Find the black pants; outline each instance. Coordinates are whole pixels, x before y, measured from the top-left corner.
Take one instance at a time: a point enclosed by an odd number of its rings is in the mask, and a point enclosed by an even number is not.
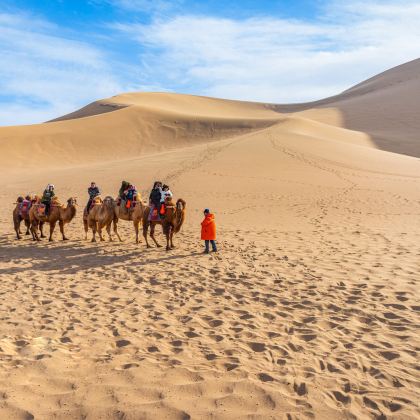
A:
[[[93,199],[91,198],[90,198],[87,203],[86,210],[87,213],[89,213],[90,207],[92,203]]]
[[[209,252],[209,246],[210,242],[212,246],[212,251],[216,252],[217,250],[217,249],[216,245],[215,240],[205,240],[205,251],[208,252]]]
[[[45,205],[45,215],[49,215],[50,210],[51,202],[49,202],[43,201],[45,202],[41,202]]]

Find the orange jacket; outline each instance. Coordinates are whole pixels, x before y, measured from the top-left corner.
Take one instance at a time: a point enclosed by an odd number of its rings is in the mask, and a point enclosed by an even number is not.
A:
[[[202,228],[201,229],[201,239],[204,240],[215,240],[216,238],[216,226],[215,222],[214,215],[210,213],[206,215],[204,219],[201,223]]]

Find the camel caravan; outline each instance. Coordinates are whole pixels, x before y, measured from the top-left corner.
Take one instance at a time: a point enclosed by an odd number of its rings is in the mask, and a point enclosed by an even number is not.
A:
[[[121,236],[118,231],[118,224],[119,220],[133,223],[137,245],[139,241],[139,234],[140,224],[142,225],[146,246],[150,248],[147,236],[150,228],[150,236],[157,248],[161,246],[155,238],[155,225],[161,225],[166,239],[166,251],[174,248],[173,235],[179,232],[185,220],[186,201],[179,199],[174,203],[172,194],[168,186],[156,181],[149,197],[149,204],[147,205],[143,202],[135,186],[123,180],[117,199],[107,196],[102,199],[96,183],[92,182],[88,189],[89,199],[83,211],[83,221],[85,236],[87,241],[89,229],[93,232],[91,242],[97,242],[97,235],[100,241],[104,241],[103,230],[106,230],[109,241],[113,241],[112,233],[122,242]],[[48,184],[42,196],[34,196],[18,197],[13,213],[13,221],[17,239],[22,239],[21,225],[23,221],[26,228],[26,235],[32,235],[33,241],[39,241],[45,237],[43,229],[45,223],[49,223],[49,241],[53,241],[53,234],[57,223],[58,223],[63,240],[67,240],[64,229],[76,216],[77,201],[75,197],[70,197],[65,205],[61,204],[55,194],[54,185]]]

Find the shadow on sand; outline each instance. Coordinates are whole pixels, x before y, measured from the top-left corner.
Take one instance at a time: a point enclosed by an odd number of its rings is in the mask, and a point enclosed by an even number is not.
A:
[[[169,252],[165,251],[164,247],[147,249],[144,244],[138,245],[131,243],[121,244],[117,242],[113,243],[106,242],[99,244],[93,244],[89,242],[78,241],[56,242],[50,243],[46,242],[34,243],[30,241],[21,241],[13,240],[3,236],[0,240],[0,275],[14,275],[29,271],[58,272],[62,274],[75,274],[89,269],[102,268],[115,265],[120,266],[142,266],[176,260],[201,255],[198,251],[190,252],[186,250],[175,249]]]

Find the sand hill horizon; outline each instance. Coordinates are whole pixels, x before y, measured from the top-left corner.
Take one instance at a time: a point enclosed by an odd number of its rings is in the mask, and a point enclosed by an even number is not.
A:
[[[420,59],[389,70],[331,98],[307,104],[277,105],[163,93],[128,93],[94,102],[75,112],[43,124],[0,128],[0,233],[0,295],[3,301],[0,319],[0,418],[37,418],[148,419],[227,418],[414,419],[420,417],[418,384],[420,235],[420,94]],[[136,245],[131,223],[119,221],[123,242],[85,242],[81,212],[87,200],[87,188],[94,179],[104,195],[115,196],[123,179],[135,183],[146,201],[154,180],[168,182],[176,199],[182,197],[187,203],[185,225],[175,238],[176,249],[168,252],[159,248],[146,249],[144,241]],[[33,243],[28,236],[17,241],[11,218],[17,196],[41,192],[47,183],[54,183],[60,200],[76,196],[80,205],[74,220],[65,229],[70,241],[62,242],[57,231],[53,242]],[[199,226],[207,206],[216,216],[219,252],[204,256]]]
[[[31,125],[0,127],[0,147],[3,155],[2,164],[8,166],[32,165],[36,162],[50,165],[59,158],[61,164],[106,159],[122,158],[193,145],[199,142],[212,141],[271,126],[275,124],[285,126],[286,130],[297,125],[309,130],[323,131],[325,136],[345,141],[350,138],[352,143],[382,150],[416,157],[420,157],[420,142],[418,138],[420,124],[417,114],[420,103],[418,92],[420,88],[420,58],[393,68],[367,80],[335,96],[309,103],[286,105],[239,101],[183,94],[135,92],[122,94],[96,101],[76,111],[44,123]],[[101,144],[92,143],[92,134],[101,138]],[[32,159],[33,149],[37,150],[36,159]]]

